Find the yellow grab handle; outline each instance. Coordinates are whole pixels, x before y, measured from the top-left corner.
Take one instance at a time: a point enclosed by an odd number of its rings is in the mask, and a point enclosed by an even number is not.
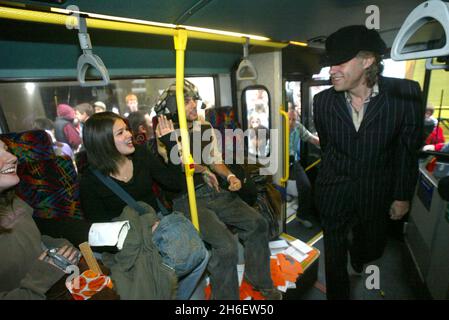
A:
[[[285,185],[288,180],[289,176],[289,123],[288,114],[287,112],[282,109],[284,109],[282,105],[280,107],[280,113],[282,117],[283,115],[284,121],[284,136],[285,134],[284,143],[284,175],[280,180],[281,185]]]
[[[317,160],[306,168],[304,171],[306,172],[308,171],[317,165],[321,162],[321,159],[319,159]]]
[[[174,44],[176,52],[176,97],[180,129],[181,133],[182,157],[185,170],[186,181],[188,194],[190,211],[191,215],[192,223],[198,231],[200,230],[196,203],[195,190],[193,177],[194,171],[194,163],[192,155],[190,153],[190,138],[188,133],[185,109],[184,92],[184,61],[187,42],[187,32],[183,29],[178,29],[174,37]]]

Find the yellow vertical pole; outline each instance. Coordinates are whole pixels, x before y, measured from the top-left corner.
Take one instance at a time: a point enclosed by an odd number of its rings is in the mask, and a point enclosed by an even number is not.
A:
[[[190,144],[186,118],[184,95],[184,61],[187,42],[187,31],[184,29],[177,29],[174,36],[174,42],[176,53],[176,97],[180,129],[181,133],[182,155],[182,159],[185,169],[185,173],[187,185],[190,210],[192,222],[196,229],[199,231],[199,225],[196,202],[194,183],[193,177],[194,171],[194,162],[190,152]]]
[[[284,108],[281,104],[280,109],[280,113],[282,117],[283,115],[284,123],[283,127],[284,129],[284,175],[280,180],[280,182],[282,186],[286,186],[286,184],[289,178],[289,139],[290,135],[289,128],[289,123],[288,114],[285,110],[284,112]]]

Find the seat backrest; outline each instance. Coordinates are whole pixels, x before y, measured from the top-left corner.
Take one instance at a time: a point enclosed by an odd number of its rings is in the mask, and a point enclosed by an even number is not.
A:
[[[210,122],[214,128],[219,130],[240,128],[239,124],[235,118],[235,113],[232,107],[228,106],[225,107],[206,109],[205,112],[206,121]]]
[[[211,124],[213,128],[218,130],[221,134],[222,142],[222,155],[224,160],[227,153],[232,153],[232,158],[235,159],[237,152],[243,153],[243,135],[236,135],[231,137],[226,135],[226,129],[240,129],[241,127],[236,118],[235,113],[233,108],[229,106],[225,107],[206,109],[205,115],[205,119]],[[238,151],[239,146],[242,149]]]
[[[0,135],[0,139],[5,142],[10,152],[17,156],[18,160],[18,169],[17,171],[20,181],[16,188],[17,195],[30,205],[34,210],[33,216],[41,218],[52,219],[64,218],[68,217],[82,219],[79,196],[79,185],[77,173],[74,166],[71,158],[67,156],[56,156],[54,152],[52,143],[47,133],[42,130],[35,130],[18,133],[9,133]]]
[[[43,160],[51,158],[55,156],[51,139],[45,131],[41,130],[33,130],[24,132],[16,133],[14,132],[0,135],[1,138],[11,151],[17,156],[19,164],[26,162],[33,161]]]

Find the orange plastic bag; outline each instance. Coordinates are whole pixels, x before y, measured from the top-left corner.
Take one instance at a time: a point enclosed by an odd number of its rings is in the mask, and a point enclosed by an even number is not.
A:
[[[66,287],[70,292],[75,300],[88,300],[94,295],[102,290],[106,287],[112,289],[113,285],[110,277],[100,274],[100,275],[96,273],[91,270],[86,270],[78,277],[66,283]]]

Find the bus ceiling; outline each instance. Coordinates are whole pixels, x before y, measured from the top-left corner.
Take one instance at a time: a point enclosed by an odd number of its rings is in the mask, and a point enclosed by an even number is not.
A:
[[[110,73],[110,78],[140,76],[173,75],[175,67],[175,56],[172,38],[179,24],[188,31],[188,44],[186,52],[186,74],[209,74],[228,73],[242,57],[242,45],[250,38],[251,53],[261,50],[282,50],[285,64],[290,68],[282,67],[285,71],[302,77],[319,72],[319,65],[316,56],[321,54],[324,38],[342,26],[353,24],[363,24],[369,16],[367,3],[362,1],[321,0],[312,2],[308,0],[285,0],[281,6],[278,0],[268,0],[261,2],[254,0],[236,0],[218,1],[196,0],[171,1],[139,0],[128,1],[110,0],[106,2],[86,0],[49,0],[33,1],[29,0],[5,1],[0,0],[0,26],[2,30],[0,45],[11,49],[0,52],[0,60],[4,66],[0,70],[0,79],[11,78],[12,73],[17,79],[23,79],[24,75],[30,78],[75,78],[74,63],[79,55],[79,42],[71,24],[66,25],[68,15],[84,12],[94,51],[103,61]],[[377,0],[376,5],[381,15],[380,32],[387,45],[391,45],[395,35],[405,17],[421,0]],[[228,30],[245,34],[222,35],[213,30]],[[192,25],[213,29],[209,32],[199,31]],[[11,20],[15,20],[12,28]]]
[[[12,69],[6,68],[0,71],[0,78],[4,78],[13,71],[26,71],[29,77],[55,75],[54,70],[63,71],[73,68],[73,55],[78,55],[80,49],[73,45],[75,39],[73,29],[78,29],[78,17],[84,17],[95,44],[95,50],[99,57],[101,56],[113,76],[172,75],[175,68],[174,59],[173,37],[181,30],[186,30],[189,41],[187,53],[188,66],[186,72],[193,74],[227,73],[240,57],[243,43],[270,48],[276,50],[286,47],[288,43],[275,42],[263,37],[246,34],[226,33],[219,30],[200,30],[194,27],[161,25],[146,21],[132,21],[118,17],[107,17],[103,15],[62,10],[39,11],[5,6],[0,6],[0,25],[5,32],[0,40],[9,46],[8,54],[2,52],[3,66],[13,65]],[[12,28],[8,27],[8,20],[17,20]],[[117,59],[117,57],[125,57],[128,59]],[[129,74],[124,74],[124,70],[128,70]],[[53,59],[49,59],[52,55],[57,56]],[[10,55],[11,51],[18,53]],[[37,71],[37,75],[32,72]]]
[[[76,6],[81,11],[113,16],[152,21],[174,25],[180,24],[220,30],[224,30],[257,35],[281,42],[296,41],[306,43],[311,39],[321,36],[326,36],[344,26],[352,24],[363,24],[370,19],[372,4],[378,9],[380,16],[380,31],[389,48],[397,31],[409,12],[423,1],[419,0],[377,0],[372,2],[357,0],[320,0],[316,1],[304,0],[262,0],[228,0],[224,1],[198,0],[163,1],[157,0],[134,0],[130,1],[116,0],[101,1],[83,0],[44,0],[38,1],[16,0],[12,2],[31,5],[39,5],[60,9],[66,9],[70,6]]]

